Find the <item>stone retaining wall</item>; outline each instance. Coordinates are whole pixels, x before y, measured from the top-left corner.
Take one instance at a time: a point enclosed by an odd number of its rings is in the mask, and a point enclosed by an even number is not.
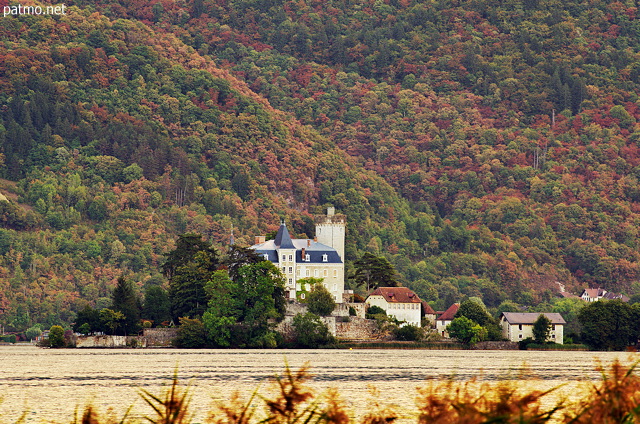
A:
[[[152,328],[148,329],[143,329],[143,336],[146,340],[147,347],[171,347],[173,340],[177,337],[178,329],[176,328]]]
[[[336,338],[343,340],[378,340],[382,339],[384,335],[378,329],[378,327],[375,321],[357,317],[351,317],[349,322],[336,322]]]
[[[104,335],[100,336],[77,336],[75,339],[75,346],[78,348],[115,348],[138,347],[146,347],[146,343],[143,337],[135,336],[113,336]]]

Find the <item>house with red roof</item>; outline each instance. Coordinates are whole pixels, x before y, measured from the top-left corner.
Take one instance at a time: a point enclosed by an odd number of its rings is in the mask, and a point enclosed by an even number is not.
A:
[[[422,303],[422,314],[426,320],[427,320],[431,323],[431,327],[435,329],[435,325],[437,317],[437,313],[427,302],[423,300],[421,303]]]
[[[456,315],[460,306],[460,303],[453,303],[447,310],[440,314],[436,320],[436,331],[445,338],[449,338],[448,331],[447,333],[446,327],[452,322]]]
[[[388,316],[392,316],[400,321],[404,321],[407,325],[421,326],[422,308],[422,302],[418,296],[411,290],[405,287],[379,287],[367,297],[365,302],[370,306],[377,306],[385,310]]]
[[[589,289],[584,289],[584,290],[580,297],[585,301],[588,302],[592,302],[597,301],[603,298],[607,292],[607,291],[601,288],[587,288]]]

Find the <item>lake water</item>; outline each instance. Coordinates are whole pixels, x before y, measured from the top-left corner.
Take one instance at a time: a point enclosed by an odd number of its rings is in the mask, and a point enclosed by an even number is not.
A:
[[[371,387],[377,388],[381,394],[377,400],[384,404],[395,405],[403,420],[409,423],[415,411],[416,388],[425,386],[428,380],[450,377],[461,380],[477,378],[481,381],[514,380],[536,389],[547,389],[565,384],[553,393],[557,397],[576,398],[589,382],[597,382],[601,377],[596,368],[597,362],[607,365],[617,358],[624,363],[634,362],[640,358],[639,354],[596,352],[475,351],[417,350],[194,350],[160,349],[134,350],[122,349],[62,350],[42,349],[30,346],[0,346],[0,412],[0,423],[13,423],[25,412],[27,422],[72,422],[75,410],[91,402],[104,414],[111,407],[116,418],[121,418],[128,407],[133,405],[130,416],[142,417],[153,413],[138,395],[141,389],[160,395],[165,386],[171,383],[176,367],[181,383],[191,383],[193,422],[203,422],[215,401],[226,401],[235,390],[247,397],[257,388],[262,395],[269,396],[271,376],[283,373],[286,362],[294,371],[309,362],[314,377],[310,384],[318,393],[335,386],[353,416],[358,416],[367,410]]]

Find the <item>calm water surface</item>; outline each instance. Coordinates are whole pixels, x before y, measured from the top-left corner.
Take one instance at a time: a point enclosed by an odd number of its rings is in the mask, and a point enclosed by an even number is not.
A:
[[[139,397],[140,388],[160,395],[164,386],[170,384],[176,367],[181,381],[192,385],[192,403],[196,422],[203,422],[215,401],[226,401],[236,390],[247,396],[257,388],[264,396],[270,393],[270,378],[282,372],[286,362],[295,370],[309,362],[314,378],[310,384],[319,392],[334,386],[355,416],[367,410],[371,387],[377,388],[382,395],[378,398],[381,403],[395,405],[407,422],[415,411],[416,388],[425,386],[429,380],[445,377],[467,380],[475,377],[482,381],[516,380],[536,389],[545,389],[562,385],[554,396],[576,398],[585,386],[601,379],[595,365],[599,362],[606,366],[617,358],[626,363],[640,359],[638,354],[590,352],[377,350],[188,350],[166,349],[133,350],[111,349],[81,350],[54,350],[25,346],[1,346],[0,351],[0,395],[2,399],[0,423],[13,423],[26,410],[26,422],[56,421],[68,423],[73,420],[74,410],[90,403],[97,406],[103,414],[111,407],[116,417],[121,418],[127,408],[132,405],[131,416],[142,417],[152,412]]]

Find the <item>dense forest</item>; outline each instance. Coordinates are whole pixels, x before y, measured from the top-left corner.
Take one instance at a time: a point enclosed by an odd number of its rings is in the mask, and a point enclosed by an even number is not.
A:
[[[135,282],[137,291],[168,284],[160,269],[180,233],[198,232],[224,252],[233,227],[236,244],[251,245],[255,236],[272,232],[285,217],[294,236],[313,237],[313,216],[331,205],[347,216],[347,269],[366,252],[385,257],[397,268],[399,281],[439,308],[468,297],[481,297],[489,308],[523,307],[561,311],[560,288],[578,295],[582,287],[597,286],[632,296],[640,292],[640,125],[640,22],[635,2],[531,0],[496,1],[364,0],[234,0],[86,1],[70,1],[64,16],[5,16],[0,21],[0,191],[7,200],[0,199],[0,318],[6,327],[21,331],[36,323],[69,325],[83,307],[106,307],[119,276]]]

